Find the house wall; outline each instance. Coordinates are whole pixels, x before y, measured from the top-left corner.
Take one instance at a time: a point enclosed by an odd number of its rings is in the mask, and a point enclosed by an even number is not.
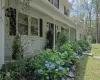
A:
[[[6,0],[6,7],[10,7],[15,8],[17,9],[17,13],[20,12],[24,14],[28,14],[30,20],[30,17],[34,17],[40,19],[40,18],[43,19],[43,37],[35,36],[30,35],[31,32],[29,31],[28,33],[30,34],[26,35],[22,35],[21,39],[22,41],[22,45],[24,45],[24,56],[27,56],[31,54],[33,55],[37,53],[39,51],[45,47],[46,38],[46,34],[48,30],[47,26],[47,22],[54,23],[54,19],[53,19],[47,15],[42,13],[42,12],[37,11],[37,10],[30,7],[29,6],[28,10],[25,9],[25,5],[22,3],[15,0],[12,1],[12,0],[11,1],[11,2],[7,2]],[[7,17],[5,17],[5,23],[6,21],[5,26],[5,33],[6,31],[5,36],[5,60],[8,61],[6,60],[11,60],[12,58],[12,47],[13,43],[12,45],[15,36],[13,36],[9,35],[9,18]],[[59,26],[59,29],[56,31],[61,32],[61,27],[63,27],[67,29],[68,27],[64,24],[60,22],[56,21],[55,20],[55,24]],[[18,25],[17,23],[17,25],[16,28]],[[7,4],[9,3],[9,5]],[[16,19],[17,21],[17,18]]]
[[[26,35],[22,35],[21,37],[22,43],[23,46],[24,44],[24,53],[25,51],[24,56],[26,56],[31,54],[34,55],[38,51],[44,48],[45,46],[46,37],[45,39],[46,35],[46,29],[47,31],[46,27],[46,23],[47,19],[45,15],[32,8],[29,8],[29,10],[25,11],[23,6],[25,6],[23,4],[19,3],[18,7],[16,3],[15,5],[16,2],[12,2],[12,4],[10,3],[9,7],[12,7],[17,9],[17,11],[25,14],[28,14],[29,17],[34,17],[38,19],[41,19],[39,18],[43,19],[43,37],[35,36],[29,35],[31,34]],[[11,60],[12,50],[12,43],[15,36],[13,36],[9,35],[9,18],[7,17],[5,17],[5,23],[6,21],[5,26],[5,33],[6,31],[5,36],[5,60]],[[27,32],[30,33],[30,32],[31,31]],[[39,31],[39,28],[38,29]]]
[[[70,28],[70,41],[75,41],[76,39],[76,29],[72,28]]]
[[[4,9],[2,8],[4,5],[4,1],[2,0],[0,0],[0,70],[2,66],[3,63],[4,65]]]
[[[74,27],[72,28],[76,29],[76,27],[71,25],[72,26],[68,27],[70,26],[65,24],[67,23],[71,24],[68,22],[66,20],[65,23],[61,23],[64,21],[62,19],[64,18],[58,15],[61,15],[55,11],[51,8],[47,6],[41,2],[37,0],[32,0],[35,2],[30,5],[36,5],[33,7],[29,7],[29,5],[27,10],[26,7],[23,3],[22,3],[17,0],[8,0],[11,2],[7,2],[7,0],[5,0],[6,2],[6,8],[9,7],[16,8],[17,10],[17,15],[19,11],[20,12],[24,14],[27,14],[29,16],[29,20],[30,20],[30,17],[36,17],[34,18],[41,19],[39,18],[43,19],[43,37],[35,36],[30,35],[31,31],[30,33],[30,23],[29,21],[29,26],[28,29],[29,27],[28,35],[22,35],[21,37],[22,45],[24,45],[25,43],[24,50],[24,56],[27,56],[31,54],[31,55],[35,55],[36,53],[44,48],[46,44],[46,34],[48,30],[47,23],[48,22],[52,23],[58,26],[58,29],[55,31],[60,32],[61,32],[61,27],[66,28],[64,29],[69,29],[69,33],[68,35],[75,39],[76,38],[76,34],[78,34],[72,30],[71,29],[70,27]],[[12,58],[12,43],[15,36],[10,36],[9,33],[9,18],[7,17],[5,17],[5,23],[6,21],[5,26],[5,46],[4,44],[5,48],[5,61],[13,59]],[[59,9],[63,14],[64,12],[64,1],[62,4],[61,0],[59,0],[60,2],[60,9]],[[18,24],[17,22],[16,28],[18,29]],[[61,20],[62,21],[54,20],[57,19]],[[44,12],[43,12],[45,8],[45,10],[48,10]],[[42,7],[40,8],[38,10],[38,7]],[[18,17],[15,19],[18,20]],[[53,16],[50,16],[51,14]],[[50,15],[48,15],[49,13]],[[56,17],[55,15],[56,13]],[[65,20],[65,18],[63,19]],[[78,35],[77,37],[79,37]]]
[[[69,0],[59,0],[59,10],[63,15],[64,13],[64,6],[66,6],[66,9],[70,10],[71,8],[71,4],[67,1]],[[69,7],[69,5],[70,5],[70,6]],[[68,14],[68,16],[69,16],[69,15]]]

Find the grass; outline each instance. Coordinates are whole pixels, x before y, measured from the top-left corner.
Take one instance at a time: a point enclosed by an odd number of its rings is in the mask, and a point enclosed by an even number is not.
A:
[[[99,59],[95,59],[91,57],[85,56],[83,56],[83,57],[79,62],[77,65],[76,78],[76,80],[100,80],[100,60]],[[100,46],[99,48],[100,45],[96,44],[94,44],[93,43],[91,52],[94,52],[95,57],[96,56],[100,56],[99,51],[100,53]]]
[[[94,56],[100,56],[100,44],[92,44],[92,48],[91,52],[92,52]]]

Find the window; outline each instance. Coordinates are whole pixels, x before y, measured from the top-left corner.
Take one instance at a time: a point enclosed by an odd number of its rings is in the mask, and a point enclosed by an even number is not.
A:
[[[7,8],[5,11],[5,16],[8,17],[9,17],[9,33],[11,36],[15,36],[16,34],[16,9],[12,8]]]
[[[59,8],[59,0],[47,0],[57,8]]]
[[[38,36],[38,19],[37,19],[33,17],[31,17],[31,35]]]
[[[62,26],[61,28],[61,32],[64,32],[64,28]]]
[[[23,13],[18,13],[18,30],[20,34],[24,35],[28,35],[28,15],[22,14]]]
[[[49,2],[53,4],[53,0],[48,0]]]
[[[59,0],[53,0],[53,3],[55,7],[59,8]]]
[[[69,11],[66,7],[65,5],[64,8],[64,14],[68,16],[69,15]]]

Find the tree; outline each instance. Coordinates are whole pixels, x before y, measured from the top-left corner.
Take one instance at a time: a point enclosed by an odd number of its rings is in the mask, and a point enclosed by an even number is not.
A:
[[[87,22],[87,24],[89,20],[89,24],[88,33],[90,36],[92,33],[92,25],[91,27],[92,23],[92,13],[93,11],[92,10],[94,7],[92,0],[91,1],[85,0],[81,0],[82,6],[88,13],[88,17]]]
[[[99,8],[100,4],[100,0],[94,0],[93,3],[95,6],[95,10],[96,14],[95,12],[96,16],[96,21],[95,19],[96,27],[96,43],[99,43],[99,20],[100,10],[100,6]]]

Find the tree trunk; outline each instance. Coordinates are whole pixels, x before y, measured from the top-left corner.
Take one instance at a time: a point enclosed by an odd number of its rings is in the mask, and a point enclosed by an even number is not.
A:
[[[99,13],[98,9],[99,5],[97,0],[96,3],[96,43],[100,42],[99,41],[99,30],[98,23],[99,25],[98,21],[99,23],[98,18],[98,11]]]

